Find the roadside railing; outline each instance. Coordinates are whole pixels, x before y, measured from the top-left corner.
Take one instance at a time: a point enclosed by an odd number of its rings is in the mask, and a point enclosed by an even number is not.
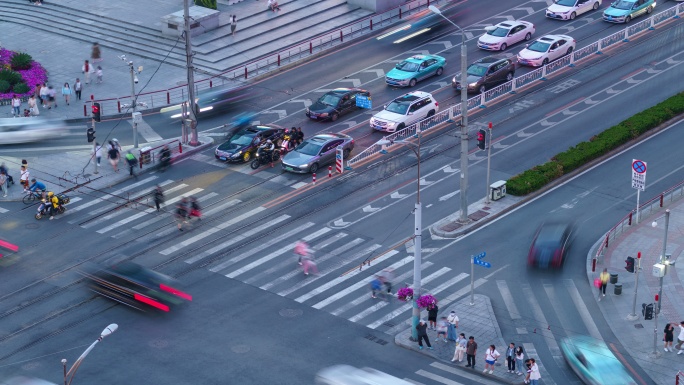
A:
[[[168,146],[171,153],[171,161],[173,161],[174,156],[178,154],[182,154],[183,150],[182,143],[178,138],[174,140],[169,142],[155,147],[147,147],[140,149],[138,158],[140,170],[145,165],[151,167],[159,161],[159,152],[164,146]]]
[[[513,93],[520,88],[525,87],[542,79],[546,76],[567,67],[572,67],[577,62],[585,59],[594,54],[601,54],[603,49],[621,42],[628,42],[629,38],[648,30],[653,30],[656,25],[674,19],[679,19],[684,12],[684,3],[680,3],[648,18],[636,24],[626,27],[620,31],[594,42],[542,67],[517,77],[512,80],[475,97],[468,99],[467,104],[468,111],[478,107],[484,107],[509,93]],[[376,143],[347,161],[347,167],[351,167],[355,164],[376,154],[379,150]],[[414,134],[416,129],[414,124],[385,137],[384,139],[409,137]],[[449,115],[452,119],[460,115],[460,103],[441,112]],[[511,89],[507,92],[501,92],[505,89]]]
[[[235,85],[240,81],[269,73],[282,67],[301,60],[367,34],[373,31],[404,20],[408,17],[427,9],[429,5],[447,4],[450,0],[412,0],[380,14],[372,15],[353,23],[312,38],[304,42],[296,44],[279,51],[229,69],[219,74],[195,82],[195,92],[198,93],[203,90],[230,85]],[[187,84],[166,89],[141,93],[137,97],[138,102],[145,102],[149,108],[160,107],[179,104],[187,100]],[[131,104],[131,95],[126,96],[94,100],[100,103],[102,115],[109,115],[126,111],[122,104]],[[83,116],[87,116],[86,108]]]

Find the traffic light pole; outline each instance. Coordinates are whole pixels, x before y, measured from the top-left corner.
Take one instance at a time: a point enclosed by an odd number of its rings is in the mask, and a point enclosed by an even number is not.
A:
[[[489,190],[490,182],[490,175],[491,153],[492,130],[493,125],[490,121],[488,126],[489,134],[489,142],[487,147],[488,151],[487,159],[486,190],[485,204],[489,204],[490,202],[490,194]]]
[[[641,252],[637,252],[637,261],[638,261],[634,271],[635,277],[635,284],[634,291],[633,306],[632,313],[627,316],[627,320],[633,321],[638,319],[639,317],[636,311],[637,298],[638,282],[640,267],[641,256]]]
[[[191,136],[189,145],[193,146],[198,146],[199,144],[197,132],[197,110],[195,101],[194,72],[192,46],[190,32],[189,0],[184,0],[184,27],[186,56],[187,77],[188,85],[188,100],[190,127]]]
[[[98,174],[99,173],[98,168],[97,149],[97,142],[94,137],[93,142],[93,155],[95,159],[94,166],[94,174]],[[95,130],[95,119],[91,117],[92,124],[92,128],[94,132]]]

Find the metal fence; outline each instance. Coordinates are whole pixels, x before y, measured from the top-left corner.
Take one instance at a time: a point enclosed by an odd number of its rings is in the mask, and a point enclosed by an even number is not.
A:
[[[511,81],[475,97],[468,99],[467,107],[468,111],[475,108],[483,106],[498,99],[503,96],[520,88],[536,82],[546,76],[595,54],[600,54],[601,50],[618,43],[628,41],[628,37],[644,32],[661,23],[678,18],[684,13],[684,2],[652,16],[638,23],[625,28],[616,33],[600,39],[582,48],[576,50],[572,53],[542,67],[517,77]],[[351,167],[352,165],[373,155],[378,152],[377,145],[373,145],[347,161],[347,166]],[[386,139],[407,137],[415,134],[415,127],[411,126],[385,137]],[[460,115],[460,102],[440,113],[447,113],[452,119]]]

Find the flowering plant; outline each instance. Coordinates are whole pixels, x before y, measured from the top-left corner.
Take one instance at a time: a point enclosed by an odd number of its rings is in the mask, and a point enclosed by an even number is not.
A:
[[[397,298],[401,301],[407,302],[405,301],[412,299],[414,293],[412,288],[406,287],[402,287],[404,288],[400,288],[397,292]]]
[[[20,84],[26,84],[28,91],[23,93],[15,93],[21,98],[30,96],[34,91],[37,84],[42,84],[47,82],[47,71],[38,63],[34,61],[31,61],[31,66],[27,69],[17,70],[16,72],[20,74],[23,80]],[[16,53],[16,52],[0,48],[0,68],[11,68],[10,64],[12,58]],[[0,100],[6,99],[10,99],[14,96],[15,92],[8,92],[6,93],[0,93]]]
[[[433,296],[430,294],[426,294],[421,296],[417,299],[417,304],[419,308],[427,308],[428,310],[434,307],[437,303],[437,299]]]

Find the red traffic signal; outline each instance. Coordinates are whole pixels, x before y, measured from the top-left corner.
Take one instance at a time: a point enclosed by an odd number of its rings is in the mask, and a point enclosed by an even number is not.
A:
[[[480,150],[484,150],[486,146],[486,131],[482,129],[480,129],[477,134],[478,147]]]
[[[92,115],[93,119],[97,122],[100,122],[101,120],[101,108],[100,103],[95,102],[93,103],[92,104]]]
[[[655,294],[655,300],[657,303],[659,299],[659,295],[657,294]]]

